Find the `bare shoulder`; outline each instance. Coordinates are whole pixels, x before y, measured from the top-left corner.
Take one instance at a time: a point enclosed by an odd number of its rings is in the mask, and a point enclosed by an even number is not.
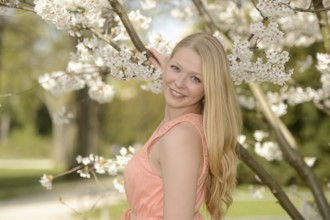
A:
[[[191,157],[191,159],[195,158],[200,158],[202,153],[202,149],[201,144],[202,146],[201,138],[197,130],[191,123],[187,122],[183,122],[175,126],[163,137],[161,150],[165,154],[160,155],[167,155],[171,157],[176,156],[183,156],[187,158]]]
[[[183,144],[186,143],[188,144],[195,143],[199,145],[201,144],[201,138],[197,130],[191,123],[187,122],[183,122],[181,123],[176,125],[169,131],[165,137],[167,143],[168,142],[175,142]]]

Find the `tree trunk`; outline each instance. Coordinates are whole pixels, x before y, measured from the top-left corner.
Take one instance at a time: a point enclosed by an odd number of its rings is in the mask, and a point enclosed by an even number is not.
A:
[[[77,128],[76,133],[74,148],[72,152],[70,164],[69,168],[73,168],[77,165],[75,159],[79,155],[83,156],[87,156],[90,154],[98,154],[99,147],[100,143],[100,122],[99,118],[100,114],[100,109],[101,105],[92,100],[88,96],[87,90],[86,88],[76,92],[76,108],[77,106],[76,115],[76,124]]]

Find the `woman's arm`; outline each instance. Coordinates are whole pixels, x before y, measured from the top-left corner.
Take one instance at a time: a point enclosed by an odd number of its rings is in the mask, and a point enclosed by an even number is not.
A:
[[[197,183],[200,171],[202,152],[201,141],[198,132],[189,123],[182,123],[172,128],[169,133],[162,139],[159,154],[160,167],[164,185],[164,220],[192,220],[194,216],[194,212],[197,189]]]

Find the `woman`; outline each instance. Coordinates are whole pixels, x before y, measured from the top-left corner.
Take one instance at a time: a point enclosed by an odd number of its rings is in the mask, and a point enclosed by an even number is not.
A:
[[[231,79],[227,57],[220,42],[214,36],[204,33],[196,33],[185,38],[177,44],[169,58],[165,58],[156,51],[151,50],[156,59],[150,58],[151,63],[162,70],[163,90],[165,101],[164,119],[144,146],[131,160],[125,169],[125,188],[130,210],[126,211],[121,219],[128,220],[202,220],[203,216],[199,212],[200,205],[204,202],[212,220],[219,220],[223,218],[225,212],[232,202],[232,193],[236,184],[236,156],[235,151],[236,141],[240,131],[240,117],[239,108],[236,101],[234,87]]]

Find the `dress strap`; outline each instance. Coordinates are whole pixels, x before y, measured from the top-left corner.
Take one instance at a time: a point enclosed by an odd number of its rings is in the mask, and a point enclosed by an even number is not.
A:
[[[186,114],[178,117],[172,120],[167,122],[159,128],[158,129],[155,134],[153,138],[157,138],[163,135],[168,132],[171,128],[180,123],[184,122],[188,122],[192,124],[198,131],[203,138],[204,134],[203,136],[202,123],[202,115],[190,113],[191,114]]]

